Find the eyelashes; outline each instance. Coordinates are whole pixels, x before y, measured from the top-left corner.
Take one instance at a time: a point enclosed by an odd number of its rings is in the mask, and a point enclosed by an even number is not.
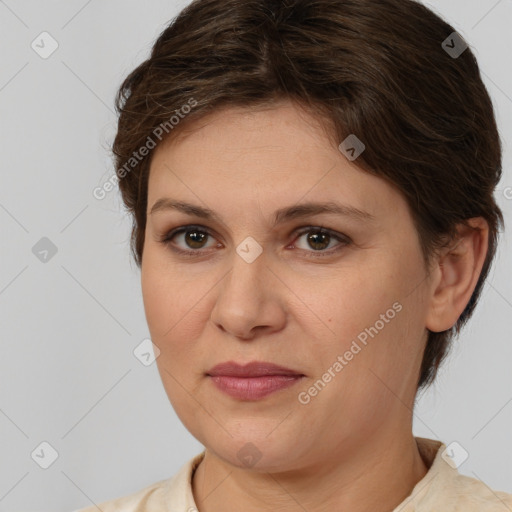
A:
[[[198,240],[205,239],[209,237],[214,238],[212,233],[208,229],[201,226],[192,225],[184,226],[172,230],[161,239],[162,243],[167,246],[173,251],[178,253],[196,255],[205,251],[201,248],[196,250],[190,249],[180,249],[176,247],[173,243],[173,239],[177,236],[183,233],[194,233],[195,235],[199,234]]]
[[[294,239],[294,243],[302,236],[309,233],[314,234],[314,238],[308,240],[314,243],[323,243],[323,238],[327,237],[330,245],[331,240],[335,240],[340,243],[332,249],[326,250],[318,250],[313,249],[310,251],[306,249],[299,249],[307,252],[311,252],[313,257],[318,257],[329,256],[339,251],[351,243],[351,240],[345,235],[323,227],[308,226],[308,227],[302,229],[295,233],[296,238]],[[317,237],[320,237],[318,241]]]
[[[343,234],[321,226],[308,226],[299,229],[294,232],[292,244],[295,244],[298,239],[309,233],[313,235],[306,240],[305,244],[309,247],[308,242],[314,245],[323,244],[327,242],[329,246],[332,240],[339,242],[335,247],[328,250],[311,248],[311,250],[305,249],[298,249],[301,253],[305,253],[309,257],[314,258],[331,256],[352,243],[351,239],[347,236]],[[184,249],[180,248],[175,244],[174,239],[180,235],[185,235],[185,243],[193,244],[200,244],[209,238],[215,238],[212,232],[206,227],[199,225],[187,225],[178,227],[163,235],[159,240],[164,246],[176,254],[186,256],[196,257],[205,255],[205,253],[212,251],[212,247],[208,248],[203,247]],[[221,243],[213,244],[213,250],[217,247],[222,247]]]

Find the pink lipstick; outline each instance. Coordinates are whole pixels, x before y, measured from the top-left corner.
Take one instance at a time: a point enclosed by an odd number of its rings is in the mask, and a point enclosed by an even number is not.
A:
[[[255,361],[243,365],[231,361],[215,365],[207,374],[218,389],[235,398],[242,400],[258,400],[272,393],[292,386],[301,380],[305,376],[297,371],[270,363]]]

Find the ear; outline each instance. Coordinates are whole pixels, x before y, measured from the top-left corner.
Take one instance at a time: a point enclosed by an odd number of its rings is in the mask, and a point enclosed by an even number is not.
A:
[[[460,224],[458,238],[449,248],[444,250],[438,255],[432,271],[432,286],[429,307],[427,313],[426,326],[430,331],[439,332],[449,329],[455,324],[469,301],[478,281],[487,254],[489,230],[488,223],[481,217],[468,220],[469,227]]]

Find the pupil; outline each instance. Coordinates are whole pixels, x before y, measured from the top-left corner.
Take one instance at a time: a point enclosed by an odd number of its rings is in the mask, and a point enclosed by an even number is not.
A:
[[[207,234],[196,231],[191,231],[187,232],[187,244],[192,247],[195,248],[201,248],[201,243],[204,239],[206,235]]]
[[[312,247],[316,250],[320,250],[325,248],[325,243],[328,247],[329,239],[330,235],[323,233],[317,233],[319,232],[309,235],[308,241]],[[200,248],[202,243],[206,237],[206,233],[204,233],[197,231],[188,231],[187,234],[187,244],[194,248]]]
[[[318,233],[309,236],[308,238],[308,242],[312,243],[312,247],[316,250],[319,250],[326,247],[315,247],[315,245],[325,243],[325,239],[330,237],[331,236],[325,233],[320,233],[316,232]],[[318,240],[320,236],[323,240],[323,242]],[[328,245],[328,239],[327,241],[327,247]]]

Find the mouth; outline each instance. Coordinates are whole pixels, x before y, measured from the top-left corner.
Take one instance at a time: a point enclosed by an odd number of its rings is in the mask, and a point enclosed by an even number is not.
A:
[[[242,400],[258,400],[273,393],[290,387],[296,384],[303,379],[305,375],[297,371],[271,363],[255,361],[245,365],[241,365],[232,361],[223,363],[217,365],[207,372],[206,374],[217,388],[232,397]]]

